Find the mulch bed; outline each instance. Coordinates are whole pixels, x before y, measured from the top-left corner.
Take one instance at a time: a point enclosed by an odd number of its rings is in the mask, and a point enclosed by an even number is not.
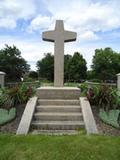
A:
[[[100,119],[98,113],[99,115],[99,113],[96,106],[92,106],[92,109],[93,113],[97,126],[98,130],[100,134],[109,135],[116,136],[120,136],[120,129],[117,129],[109,125],[108,125],[105,123]]]
[[[16,132],[21,119],[25,106],[26,105],[20,105],[16,107],[17,113],[16,114],[16,118],[12,121],[11,122],[4,125],[0,126],[0,133],[10,133],[15,134]]]

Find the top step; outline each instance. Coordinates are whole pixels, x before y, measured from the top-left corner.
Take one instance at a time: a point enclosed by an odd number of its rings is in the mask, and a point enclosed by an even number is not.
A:
[[[70,105],[68,106],[75,105],[80,105],[80,101],[75,99],[70,100],[66,99],[68,100],[62,99],[38,99],[38,105]]]
[[[80,95],[80,89],[76,87],[41,87],[37,89],[37,95],[39,99],[79,99]]]

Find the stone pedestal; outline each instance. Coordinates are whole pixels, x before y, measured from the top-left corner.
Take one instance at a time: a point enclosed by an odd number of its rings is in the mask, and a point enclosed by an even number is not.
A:
[[[39,99],[79,99],[80,95],[80,89],[76,87],[41,87],[37,89],[37,95]]]

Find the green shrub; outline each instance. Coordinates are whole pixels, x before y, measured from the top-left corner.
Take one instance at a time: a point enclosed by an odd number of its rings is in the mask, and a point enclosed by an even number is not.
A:
[[[91,105],[95,105],[99,107],[100,108],[104,109],[105,111],[109,111],[111,109],[115,109],[120,107],[120,91],[117,91],[117,89],[115,89],[107,85],[105,85],[101,84],[101,85],[88,88],[88,90],[86,94],[91,104]]]
[[[24,80],[22,81],[27,82],[33,82],[35,80],[33,78],[29,77],[24,77]]]
[[[83,82],[80,86],[81,92],[86,94],[88,89],[88,84],[84,83]]]
[[[12,104],[12,100],[10,98],[8,94],[8,90],[6,89],[2,89],[0,93],[0,108],[8,109],[11,108]]]
[[[31,86],[27,84],[27,85],[23,83],[23,84],[20,85],[16,85],[16,86],[9,89],[5,89],[0,92],[0,108],[9,109],[12,107],[16,107],[16,105],[26,103],[29,99],[31,97],[35,94],[35,87],[31,87]]]
[[[120,128],[120,126],[118,120],[120,112],[120,110],[111,110],[108,112],[103,111],[105,110],[100,110],[99,116],[103,122],[104,122],[116,128]]]
[[[5,109],[0,109],[0,125],[2,125],[14,119],[16,115],[16,108],[11,108],[9,111]]]
[[[91,82],[101,83],[101,80],[99,79],[90,79]]]
[[[30,86],[23,83],[23,84],[18,86],[18,85],[12,88],[8,91],[8,94],[12,102],[12,105],[15,106],[18,104],[26,103],[29,99],[29,98],[33,96],[35,92],[35,89]]]
[[[23,83],[19,88],[18,94],[19,92],[19,97],[20,103],[26,103],[29,99],[31,97],[35,94],[35,88],[34,88]]]

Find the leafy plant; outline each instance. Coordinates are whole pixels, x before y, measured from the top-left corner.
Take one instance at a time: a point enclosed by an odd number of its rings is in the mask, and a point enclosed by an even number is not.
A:
[[[0,108],[10,109],[12,105],[12,101],[9,96],[8,94],[8,90],[4,89],[2,89],[0,93]]]
[[[88,85],[86,83],[82,83],[80,86],[80,88],[83,95],[85,93],[86,94],[88,90]]]
[[[100,115],[100,117],[103,121],[104,122],[108,124],[114,126],[112,127],[120,128],[120,125],[118,121],[119,116],[120,112],[120,110],[111,110],[108,112],[103,111],[105,110],[100,110],[99,117]]]
[[[88,88],[88,90],[86,94],[91,104],[91,105],[95,105],[99,107],[100,108],[104,109],[105,111],[109,111],[111,109],[119,108],[120,104],[120,92],[118,91],[116,90],[118,89],[113,89],[113,88],[106,85],[101,84],[100,86],[96,86]]]
[[[20,103],[25,103],[30,99],[28,98],[32,97],[35,92],[35,90],[30,86],[28,86],[23,83],[19,89],[19,93],[18,91],[19,95],[19,99]]]
[[[12,102],[13,107],[14,107],[18,104],[20,103],[20,98],[19,91],[19,87],[17,84],[16,86],[10,89],[9,88],[8,94]]]
[[[25,103],[30,99],[28,98],[32,97],[35,92],[35,91],[32,87],[27,85],[23,83],[23,84],[18,86],[18,85],[10,89],[8,93],[9,96],[12,101],[13,106],[17,106],[15,105]]]
[[[0,125],[2,125],[14,119],[16,115],[16,108],[11,108],[9,111],[5,109],[0,109]]]

